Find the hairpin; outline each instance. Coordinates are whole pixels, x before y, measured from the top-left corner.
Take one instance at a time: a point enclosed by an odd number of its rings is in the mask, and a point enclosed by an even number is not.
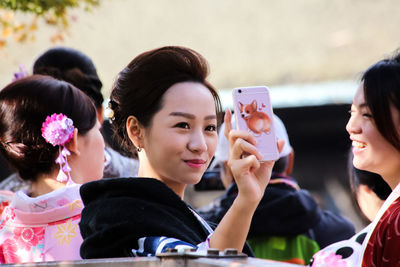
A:
[[[113,107],[112,107],[114,102],[111,100],[110,100],[106,109],[105,110],[104,114],[106,118],[108,118],[110,121],[111,122],[115,119],[114,117],[115,113],[114,112]]]
[[[67,161],[67,157],[70,155],[70,151],[64,145],[73,138],[73,134],[74,130],[73,121],[65,115],[59,114],[54,113],[53,115],[47,117],[41,128],[42,134],[46,141],[54,146],[59,146],[59,155],[55,162],[60,165],[60,170],[57,176],[57,181],[62,182],[66,182],[70,178],[70,173],[71,169]]]

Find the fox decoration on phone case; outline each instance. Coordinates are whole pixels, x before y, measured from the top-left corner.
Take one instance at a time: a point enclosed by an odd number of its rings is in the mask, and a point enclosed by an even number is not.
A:
[[[240,102],[238,102],[241,115],[241,116],[245,121],[249,130],[250,130],[256,134],[259,135],[263,132],[268,135],[271,129],[271,120],[269,116],[265,113],[257,110],[257,102],[258,101],[254,100],[250,103],[252,104],[247,104],[245,105]],[[262,107],[265,107],[265,104],[262,104]],[[262,110],[262,108],[259,109]]]

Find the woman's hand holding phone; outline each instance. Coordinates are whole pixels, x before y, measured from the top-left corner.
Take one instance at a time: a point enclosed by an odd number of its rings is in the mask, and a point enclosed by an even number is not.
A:
[[[256,140],[254,136],[250,133],[242,130],[232,130],[231,117],[233,116],[228,108],[225,115],[225,135],[228,139],[229,143],[229,156],[228,165],[231,169],[236,183],[238,187],[238,195],[232,205],[219,224],[210,238],[210,247],[222,250],[228,247],[235,248],[241,251],[246,240],[249,230],[254,212],[260,201],[270,178],[274,161],[268,161],[260,162],[262,155],[255,146]],[[279,151],[281,151],[284,142],[279,141]]]
[[[229,109],[227,109],[225,115],[224,121],[225,125],[225,131],[224,133],[229,142],[229,148],[230,146],[228,165],[231,170],[239,190],[238,198],[244,198],[247,205],[253,202],[256,208],[263,195],[266,187],[269,181],[274,163],[274,161],[269,161],[259,162],[262,158],[262,154],[257,150],[255,137],[250,132],[242,130],[233,130],[231,122],[232,115]],[[284,144],[284,140],[277,141],[278,151],[282,150]]]

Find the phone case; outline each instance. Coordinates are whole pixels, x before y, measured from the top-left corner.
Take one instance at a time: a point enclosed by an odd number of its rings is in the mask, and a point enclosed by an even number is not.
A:
[[[259,151],[263,156],[262,161],[266,161],[277,160],[279,157],[279,153],[276,142],[276,136],[273,124],[273,113],[268,88],[265,86],[257,86],[255,87],[249,87],[235,88],[233,91],[234,112],[236,117],[236,125],[237,129],[250,131],[254,135],[257,141],[257,147]]]

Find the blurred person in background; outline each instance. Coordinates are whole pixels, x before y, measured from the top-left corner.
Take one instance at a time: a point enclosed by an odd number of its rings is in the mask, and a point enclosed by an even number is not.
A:
[[[280,154],[280,158],[276,162],[273,168],[271,179],[262,199],[255,212],[247,239],[256,257],[305,265],[318,250],[332,243],[351,237],[354,233],[354,228],[351,222],[341,216],[328,211],[321,210],[316,202],[309,192],[300,188],[295,179],[290,176],[294,162],[294,155],[285,126],[278,116],[274,115],[273,121],[277,138],[285,141],[284,147]],[[237,196],[237,188],[227,164],[229,149],[227,141],[223,134],[219,134],[219,142],[214,161],[210,168],[220,166],[222,182],[227,190],[225,194],[206,207],[198,209],[199,214],[207,221],[218,223],[225,214]],[[220,133],[224,131],[224,125],[221,125]]]
[[[348,164],[349,176],[349,181],[352,195],[354,202],[359,210],[360,214],[364,221],[368,223],[372,222],[385,201],[392,191],[389,185],[384,181],[382,177],[378,174],[363,170],[358,169],[352,164],[353,158],[351,151]]]
[[[350,264],[355,264],[362,251],[362,244],[370,228],[369,224],[374,220],[380,209],[392,191],[388,184],[383,179],[380,175],[371,172],[358,169],[353,165],[353,154],[351,150],[349,153],[348,168],[350,187],[354,205],[356,206],[360,216],[367,225],[364,229],[359,232],[350,239],[335,243],[327,247],[316,254],[311,261],[314,266],[319,266],[327,263],[333,266],[336,264],[340,264],[345,259],[349,265],[346,266],[354,266]]]

